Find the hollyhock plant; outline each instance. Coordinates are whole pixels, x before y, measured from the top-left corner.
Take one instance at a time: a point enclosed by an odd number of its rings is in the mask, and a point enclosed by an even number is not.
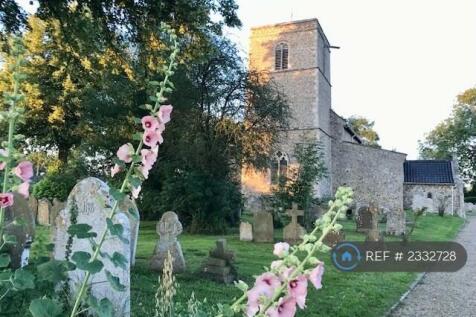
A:
[[[30,184],[28,182],[24,182],[18,186],[17,191],[20,195],[22,195],[26,200],[29,196],[29,190]]]
[[[160,141],[159,136],[161,137],[157,131],[158,130],[148,130],[144,132],[143,136],[143,140],[144,144],[152,148],[155,147],[156,147],[159,142]]]
[[[117,164],[115,164],[111,169],[111,177],[115,177],[114,176],[122,171],[122,168]]]
[[[164,124],[168,123],[171,119],[171,114],[173,107],[170,105],[162,105],[159,109],[157,115],[160,122],[160,123]]]
[[[132,160],[132,156],[134,153],[134,149],[132,145],[133,144],[128,143],[123,145],[118,149],[117,153],[117,157],[122,161],[126,163],[130,163]]]
[[[287,255],[290,247],[288,243],[284,242],[279,242],[274,245],[274,249],[273,254],[281,258]]]
[[[288,283],[288,292],[290,296],[296,300],[296,302],[301,309],[304,309],[307,295],[307,289],[308,281],[306,276],[302,275],[297,278],[292,280]]]
[[[154,165],[157,159],[158,155],[158,147],[156,147],[152,149],[143,149],[141,150],[142,164],[145,167],[149,169]]]
[[[29,161],[21,161],[14,170],[15,175],[24,181],[29,181],[33,176],[33,164]]]
[[[158,129],[159,125],[159,123],[156,117],[152,116],[148,115],[150,116],[144,116],[141,120],[143,128],[146,131],[150,131],[148,130],[154,131]]]
[[[0,172],[2,169],[3,171],[6,166],[6,159],[0,159]],[[8,151],[4,149],[0,149],[0,156],[5,157],[3,158],[8,158]]]
[[[316,289],[318,289],[318,290],[322,288],[322,278],[324,271],[324,264],[322,263],[320,263],[312,270],[310,274],[309,279]]]
[[[12,193],[1,193],[0,196],[0,208],[5,208],[13,205],[14,201],[14,197]]]
[[[289,298],[284,298],[286,299],[281,298],[276,307],[272,307],[267,310],[266,315],[270,317],[291,317],[295,316],[296,310],[296,300],[291,297],[287,297]]]

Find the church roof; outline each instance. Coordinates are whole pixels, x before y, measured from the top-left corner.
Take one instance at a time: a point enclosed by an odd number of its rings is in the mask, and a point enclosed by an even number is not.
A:
[[[452,164],[451,160],[413,160],[409,161],[404,161],[404,183],[423,184],[454,184]]]

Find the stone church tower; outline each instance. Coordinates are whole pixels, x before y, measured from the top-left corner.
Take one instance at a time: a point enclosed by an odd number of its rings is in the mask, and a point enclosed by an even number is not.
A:
[[[330,64],[330,45],[317,19],[304,20],[257,27],[251,29],[249,60],[249,68],[266,74],[272,81],[277,84],[287,97],[292,116],[289,126],[289,131],[283,132],[275,159],[279,162],[278,171],[283,171],[283,164],[291,166],[296,163],[293,154],[294,148],[297,143],[320,143],[323,148],[323,155],[329,172],[330,168],[331,154],[330,123],[331,93]],[[266,175],[257,174],[251,171],[246,171],[242,175],[245,194],[253,192],[267,193],[273,177],[272,171]],[[316,188],[316,195],[320,197],[331,197],[331,172],[328,177],[322,180]]]

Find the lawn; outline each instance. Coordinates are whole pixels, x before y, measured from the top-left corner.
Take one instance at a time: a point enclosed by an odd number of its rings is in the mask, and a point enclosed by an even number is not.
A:
[[[321,290],[315,291],[311,286],[307,301],[308,309],[298,312],[297,317],[322,316],[380,316],[397,301],[416,277],[416,273],[344,273],[336,270],[332,265],[328,254],[323,254],[319,257],[326,262],[326,269]],[[180,240],[187,264],[187,272],[175,275],[180,286],[177,296],[178,300],[186,302],[193,291],[198,299],[207,298],[208,303],[229,303],[241,293],[233,286],[220,284],[204,279],[198,274],[201,263],[207,257],[208,251],[215,246],[215,241],[222,236],[213,236],[182,234]],[[142,221],[140,228],[136,264],[132,271],[131,299],[132,303],[132,317],[145,317],[154,316],[153,310],[159,273],[149,271],[148,264],[158,237],[155,231],[155,222]],[[237,232],[224,236],[228,240],[229,248],[236,253],[236,265],[240,278],[251,285],[254,275],[258,275],[274,258],[272,254],[273,244],[241,242]],[[420,218],[411,240],[431,240],[435,241],[452,240],[463,223],[462,219],[449,216],[442,218],[436,215],[428,215]],[[346,220],[341,222],[344,226],[347,241],[363,241],[364,235],[355,232],[355,225],[353,221]],[[40,245],[45,244],[48,230],[44,227],[39,229],[40,234],[33,246],[32,255],[45,252]],[[282,231],[278,230],[274,233],[277,242],[281,239]],[[393,237],[386,237],[387,241],[397,239]]]

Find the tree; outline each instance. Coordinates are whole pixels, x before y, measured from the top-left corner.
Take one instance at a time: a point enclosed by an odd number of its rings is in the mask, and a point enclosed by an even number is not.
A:
[[[456,158],[459,164],[460,172],[465,182],[469,184],[476,184],[476,88],[472,88],[465,91],[457,97],[457,102],[453,107],[450,117],[441,122],[431,131],[426,136],[424,140],[419,142],[420,154],[421,158],[426,159],[449,159]]]
[[[381,147],[378,143],[380,139],[378,133],[374,129],[375,122],[361,116],[352,116],[347,119],[348,124],[354,131],[357,135],[361,137],[365,144],[376,147]]]

